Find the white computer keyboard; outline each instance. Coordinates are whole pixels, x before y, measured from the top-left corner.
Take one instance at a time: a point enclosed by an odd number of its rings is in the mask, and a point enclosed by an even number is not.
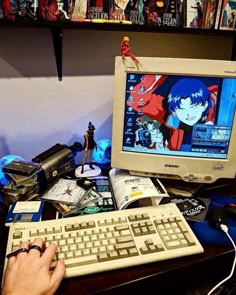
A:
[[[45,239],[47,244],[54,243],[58,243],[58,252],[55,256],[51,266],[52,270],[55,265],[56,261],[59,257],[63,257],[65,261],[66,269],[65,277],[69,277],[78,276],[121,268],[190,255],[204,252],[202,247],[184,218],[175,204],[167,204],[163,205],[123,210],[54,220],[26,223],[17,223],[10,226],[8,241],[6,252],[7,254],[19,248],[22,241],[28,240],[32,242],[37,237],[41,237]]]

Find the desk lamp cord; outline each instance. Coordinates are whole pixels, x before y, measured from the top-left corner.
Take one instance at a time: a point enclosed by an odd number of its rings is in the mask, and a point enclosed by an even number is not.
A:
[[[236,261],[236,248],[235,244],[233,240],[229,234],[228,232],[228,228],[225,224],[221,224],[220,226],[221,230],[225,233],[231,242],[234,248],[235,252],[235,256],[232,267],[230,274],[226,278],[221,281],[208,292],[207,295],[209,295],[213,293],[218,287],[224,283],[229,279],[231,278],[234,272]]]

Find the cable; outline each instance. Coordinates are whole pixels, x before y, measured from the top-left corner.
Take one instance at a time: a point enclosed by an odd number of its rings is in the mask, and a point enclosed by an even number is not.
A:
[[[222,224],[221,223],[220,228],[227,236],[231,242],[234,248],[235,254],[235,255],[231,271],[229,275],[210,290],[207,294],[208,295],[212,294],[218,287],[224,283],[229,279],[231,278],[234,272],[235,267],[236,263],[236,246],[233,240],[229,234],[228,232],[228,228],[225,224]]]

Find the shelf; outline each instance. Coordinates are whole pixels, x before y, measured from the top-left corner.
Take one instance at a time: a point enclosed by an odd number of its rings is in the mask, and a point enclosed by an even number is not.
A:
[[[135,24],[129,25],[130,24],[97,23],[85,22],[63,21],[55,21],[57,22],[49,21],[45,21],[39,20],[41,21],[35,20],[37,21],[26,19],[16,19],[15,21],[4,19],[0,19],[0,28],[8,26],[9,27],[18,27],[23,28],[21,27],[34,28],[56,28],[54,27],[65,29],[77,29],[96,30],[115,31],[146,32],[166,33],[185,34],[194,34],[199,35],[197,34],[212,35],[230,35],[232,36],[236,34],[236,31],[220,30],[197,29],[191,28],[170,27],[166,26],[160,27],[149,25],[139,25]]]
[[[59,81],[61,81],[63,76],[62,65],[62,60],[63,56],[62,53],[63,31],[65,29],[88,30],[116,31],[147,33],[180,34],[198,35],[219,36],[231,36],[234,41],[232,52],[232,60],[236,60],[236,31],[219,30],[197,29],[190,28],[168,27],[167,26],[161,27],[154,26],[148,25],[134,25],[136,24],[129,25],[125,24],[101,23],[81,22],[63,21],[38,21],[22,19],[18,19],[14,21],[5,19],[0,19],[0,29],[5,27],[24,28],[47,28],[51,30],[55,56],[56,63],[58,76]]]

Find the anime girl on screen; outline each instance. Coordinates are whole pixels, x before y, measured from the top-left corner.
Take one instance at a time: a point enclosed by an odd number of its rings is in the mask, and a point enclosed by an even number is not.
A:
[[[215,120],[215,112],[218,87],[218,78],[207,78],[199,77],[199,78],[175,76],[157,75],[143,75],[138,83],[134,86],[130,94],[133,100],[127,100],[127,105],[132,108],[136,112],[148,116],[151,120],[155,120],[167,128],[169,135],[164,139],[169,143],[165,146],[170,150],[176,150],[189,151],[191,147],[191,143],[193,127],[197,124],[214,124]]]

